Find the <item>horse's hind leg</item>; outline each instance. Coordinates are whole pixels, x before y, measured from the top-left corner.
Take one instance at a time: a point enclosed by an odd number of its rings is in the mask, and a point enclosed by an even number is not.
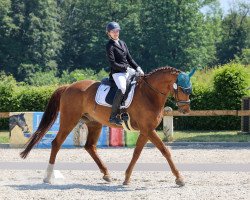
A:
[[[81,113],[76,112],[70,116],[67,112],[63,112],[62,110],[60,118],[60,127],[56,137],[52,142],[51,154],[45,177],[43,181],[46,183],[51,183],[51,177],[53,176],[55,160],[58,152],[59,151],[62,144],[65,140],[74,127],[75,127],[81,116]]]
[[[98,166],[101,172],[104,174],[103,179],[108,182],[111,182],[111,179],[107,168],[101,160],[97,153],[96,146],[99,137],[101,132],[102,126],[100,123],[93,121],[87,123],[88,131],[87,142],[86,140],[85,148],[86,150],[94,160]]]
[[[185,184],[182,177],[181,176],[174,163],[171,157],[171,154],[169,150],[161,140],[159,136],[157,134],[155,130],[153,132],[148,135],[150,140],[160,151],[167,160],[171,169],[172,172],[176,178],[176,184],[180,186],[184,186]]]

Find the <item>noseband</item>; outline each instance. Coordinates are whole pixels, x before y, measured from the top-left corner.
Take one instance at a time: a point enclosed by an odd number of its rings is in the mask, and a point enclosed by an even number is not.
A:
[[[174,97],[176,101],[176,105],[179,107],[185,106],[186,105],[190,105],[190,99],[186,101],[180,100],[179,101],[178,93],[179,87],[181,88],[184,93],[189,95],[191,93],[187,92],[186,92],[185,88],[183,88],[179,86],[175,83],[176,84],[176,88],[174,85],[174,95],[175,93]]]

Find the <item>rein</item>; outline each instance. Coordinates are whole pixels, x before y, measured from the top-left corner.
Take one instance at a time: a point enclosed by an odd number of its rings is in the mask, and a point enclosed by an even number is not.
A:
[[[168,95],[164,93],[159,91],[159,90],[156,89],[151,86],[147,81],[142,78],[142,80],[147,84],[145,85],[149,86],[149,88],[150,88],[154,91],[164,96]]]
[[[180,100],[179,102],[178,93],[178,88],[181,86],[177,86],[177,89],[174,89],[174,95],[175,93],[174,97],[176,101],[175,101],[177,106],[181,106],[180,107],[185,105],[189,105],[190,103],[190,99],[187,101]],[[143,80],[149,88],[150,88],[157,93],[163,95],[164,97],[168,95],[164,93],[151,86],[144,78],[140,79]],[[172,103],[172,100],[171,99],[167,99],[170,100]]]

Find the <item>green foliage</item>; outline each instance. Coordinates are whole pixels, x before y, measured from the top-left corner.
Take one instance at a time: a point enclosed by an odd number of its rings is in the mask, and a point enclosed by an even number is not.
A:
[[[230,63],[226,65],[215,70],[214,85],[214,92],[215,92],[220,103],[217,105],[222,109],[240,109],[241,107],[241,99],[245,94],[246,96],[247,80],[247,73],[245,67],[239,64],[235,63]],[[227,97],[227,99],[224,98]]]
[[[27,82],[30,77],[33,76],[34,73],[39,72],[41,71],[41,67],[40,66],[36,64],[36,65],[31,64],[27,64],[21,63],[18,69],[18,75],[19,79],[24,81]]]
[[[222,24],[222,30],[221,34],[222,38],[221,42],[217,44],[217,54],[218,60],[220,64],[224,64],[229,62],[233,60],[238,57],[242,57],[243,50],[249,48],[249,41],[250,37],[249,33],[250,29],[250,16],[249,18],[250,5],[246,3],[240,3],[234,5],[233,9],[231,9],[229,14],[223,19]]]
[[[0,78],[0,112],[13,112],[36,111],[43,111],[51,95],[56,88],[55,86],[42,86],[44,87],[25,86],[17,83],[15,79],[11,76],[7,76],[1,73]],[[8,120],[6,119],[0,119],[0,125],[1,129],[7,129],[8,125]]]
[[[94,70],[86,68],[87,69],[79,70],[81,69],[77,69],[69,73],[68,71],[63,71],[62,76],[60,80],[61,85],[62,84],[67,83],[71,83],[82,80],[97,80],[99,81],[105,77],[108,77],[108,74],[104,69],[100,70],[97,74]]]
[[[39,71],[35,73],[25,79],[25,82],[31,85],[36,86],[53,85],[58,85],[59,81],[59,79],[60,78],[56,77],[56,73],[55,71],[41,72]]]
[[[1,73],[0,76],[0,112],[5,112],[12,111],[12,109],[17,108],[17,102],[15,101],[16,99],[15,92],[17,89],[17,83],[13,76],[6,76],[5,74]]]
[[[34,82],[34,73],[54,71],[59,76],[67,77],[63,71],[71,72],[84,66],[97,71],[109,65],[106,58],[105,48],[108,38],[105,32],[105,26],[110,21],[118,21],[122,27],[120,38],[126,42],[135,61],[147,72],[155,68],[168,65],[181,69],[190,68],[197,65],[210,67],[222,63],[227,63],[236,58],[244,64],[248,63],[248,51],[250,43],[250,28],[249,5],[238,3],[230,13],[224,17],[217,0],[188,0],[182,1],[164,0],[136,0],[132,1],[114,0],[101,1],[95,0],[71,0],[65,1],[43,0],[32,1],[18,0],[2,0],[0,7],[0,69],[12,74],[19,81],[24,81],[38,85],[50,84],[47,82]],[[201,12],[204,6],[210,9],[205,13]],[[70,82],[78,79],[69,75]],[[57,79],[53,79],[52,83],[56,83]],[[45,79],[51,76],[46,74]]]
[[[19,92],[18,97],[20,103],[19,104],[19,111],[44,111],[46,105],[53,92],[55,91],[56,87],[54,86],[33,87],[28,86],[24,86],[21,90],[23,91],[21,92]]]
[[[56,86],[48,86],[38,87],[18,84],[15,79],[11,76],[7,76],[1,73],[0,78],[0,112],[16,112],[21,111],[19,112],[26,111],[43,111],[51,95],[56,88]]]
[[[213,41],[214,37],[210,35],[214,33],[210,29],[212,23],[207,23],[204,18],[201,12],[199,12],[204,2],[192,0],[186,1],[174,1],[148,0],[143,2],[141,17],[143,44],[146,52],[145,59],[147,63],[155,63],[156,66],[161,66],[168,65],[176,67],[183,70],[192,66],[196,66],[200,63],[204,67],[214,59],[215,50]],[[160,17],[153,17],[158,16]]]
[[[15,111],[15,109],[18,109],[18,106],[19,102],[17,98],[16,97],[15,91],[17,90],[17,83],[13,76],[7,76],[3,73],[0,72],[0,112],[4,112]],[[8,120],[6,119],[0,119],[0,128],[3,129],[7,129],[8,127]]]
[[[229,130],[231,131],[175,131],[174,134],[173,140],[177,142],[178,141],[183,142],[181,141],[190,142],[250,142],[250,135],[243,135],[237,134],[237,131],[233,131]]]
[[[237,61],[245,65],[250,65],[250,48],[247,49],[243,49],[242,51],[242,55],[240,57],[236,57],[236,60],[239,60]],[[250,38],[249,39],[250,41]]]
[[[242,65],[235,63],[229,63],[229,64],[219,67],[213,70],[208,71],[203,74],[205,81],[207,78],[207,82],[212,79],[211,83],[198,83],[201,79],[202,73],[197,73],[192,80],[193,82],[194,89],[193,93],[191,97],[191,110],[241,110],[241,100],[243,96],[247,94],[247,83],[249,80],[249,76],[247,76],[247,68]],[[240,130],[240,118],[233,116],[214,116],[212,117],[175,117],[174,123],[175,128],[183,130],[183,129],[204,130]]]
[[[1,0],[0,14],[4,7],[2,20],[0,15],[0,39],[1,40],[0,47],[0,62],[3,68],[6,72],[10,72],[16,76],[19,80],[23,81],[29,74],[23,74],[19,72],[23,70],[22,69],[17,73],[20,65],[23,64],[38,65],[44,67],[39,71],[53,70],[57,70],[57,60],[59,59],[59,55],[63,42],[61,38],[61,32],[59,20],[59,14],[57,11],[57,3],[53,0],[39,0],[35,1],[13,0],[3,0],[3,5]]]

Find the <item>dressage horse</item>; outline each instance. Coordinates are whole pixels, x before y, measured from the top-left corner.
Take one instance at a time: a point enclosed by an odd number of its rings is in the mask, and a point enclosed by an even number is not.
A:
[[[100,83],[92,80],[83,80],[72,84],[68,86],[61,86],[53,93],[48,103],[47,107],[37,130],[32,136],[26,145],[25,150],[20,153],[21,158],[26,158],[31,150],[42,138],[53,124],[60,111],[60,126],[58,134],[52,143],[51,153],[45,179],[44,182],[50,183],[53,172],[56,156],[62,144],[70,132],[77,124],[80,119],[84,120],[88,128],[88,134],[85,148],[94,160],[103,174],[103,179],[110,182],[111,178],[108,169],[98,156],[96,146],[103,125],[111,127],[120,127],[109,123],[109,117],[111,112],[111,108],[96,104],[95,99],[96,92]],[[173,95],[180,112],[187,113],[190,111],[190,103],[189,96],[192,90],[191,85],[190,78],[194,72],[187,74],[171,67],[162,67],[151,72],[139,78],[135,90],[133,100],[127,111],[130,117],[130,121],[132,128],[139,131],[139,135],[133,155],[132,159],[126,171],[125,176],[124,185],[129,184],[132,171],[136,163],[145,144],[150,140],[160,151],[169,163],[172,172],[176,178],[176,184],[182,186],[185,184],[183,178],[177,169],[173,161],[169,150],[160,139],[155,130],[162,120],[164,106],[169,94]]]

